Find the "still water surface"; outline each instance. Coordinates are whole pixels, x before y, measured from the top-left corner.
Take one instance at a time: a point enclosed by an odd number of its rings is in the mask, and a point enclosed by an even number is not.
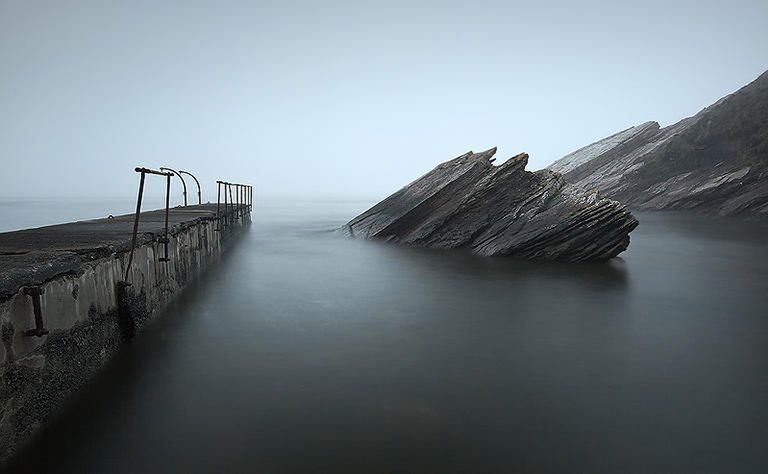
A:
[[[473,257],[462,253],[413,249],[373,242],[348,240],[331,231],[370,204],[357,201],[257,205],[251,229],[215,268],[184,292],[184,297],[126,348],[69,412],[20,459],[19,466],[39,472],[635,472],[763,472],[768,462],[768,231],[766,224],[674,214],[642,213],[628,253],[606,264],[560,264]]]

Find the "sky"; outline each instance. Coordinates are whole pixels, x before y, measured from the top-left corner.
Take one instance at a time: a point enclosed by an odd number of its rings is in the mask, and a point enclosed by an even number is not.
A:
[[[446,160],[467,152],[498,146],[498,163],[524,150],[531,155],[528,170],[540,169],[569,152],[618,131],[652,119],[668,126],[747,84],[768,68],[768,0],[607,1],[339,1],[144,1],[104,2],[0,0],[0,197],[135,197],[138,180],[134,166],[183,168],[196,174],[203,184],[204,199],[215,199],[215,179],[254,184],[256,197],[382,198]],[[162,193],[161,182],[148,184],[148,195]]]

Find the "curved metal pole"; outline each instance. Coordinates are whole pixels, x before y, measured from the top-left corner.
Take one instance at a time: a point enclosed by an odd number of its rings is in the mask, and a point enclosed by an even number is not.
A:
[[[200,184],[198,180],[194,175],[187,171],[182,170],[178,170],[180,174],[186,174],[192,177],[196,183],[197,186],[198,204],[202,204],[201,197],[201,188]]]
[[[169,171],[176,175],[181,180],[183,187],[183,198],[184,206],[188,206],[187,199],[187,188],[184,179],[179,172],[167,167],[160,167],[159,169],[162,171]]]

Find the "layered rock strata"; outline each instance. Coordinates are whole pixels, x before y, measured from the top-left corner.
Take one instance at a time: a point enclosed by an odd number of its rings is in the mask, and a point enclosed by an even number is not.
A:
[[[667,209],[690,210],[723,215],[768,216],[768,71],[750,84],[690,117],[662,129],[657,122],[649,122],[630,128],[575,151],[550,165],[549,169],[563,174],[566,181],[588,189],[597,189],[607,197],[619,200],[634,209]]]
[[[626,250],[629,244],[629,234],[639,223],[623,205],[567,183],[560,174],[549,170],[534,172],[525,171],[529,155],[523,153],[511,158],[498,167],[493,165],[496,147],[481,153],[469,152],[443,164],[401,189],[345,225],[344,229],[350,236],[379,239],[394,242],[441,249],[463,248],[484,256],[513,256],[534,259],[580,261],[609,259]]]

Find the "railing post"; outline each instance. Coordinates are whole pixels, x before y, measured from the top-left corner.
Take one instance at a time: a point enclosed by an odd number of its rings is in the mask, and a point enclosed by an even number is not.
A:
[[[137,233],[139,225],[141,210],[146,172],[142,169],[136,168],[136,171],[141,172],[137,201],[133,230],[132,234],[131,249],[129,256],[128,264],[125,271],[124,281],[127,282],[134,254],[135,244],[136,246]]]
[[[125,273],[125,282],[127,282],[134,255],[140,218],[141,212],[141,207],[146,174],[152,174],[166,177],[166,196],[165,219],[165,227],[164,236],[157,241],[165,244],[165,249],[164,258],[159,258],[159,261],[168,261],[167,247],[169,239],[169,228],[168,230],[169,220],[170,185],[173,174],[169,172],[164,172],[146,168],[136,167],[135,171],[141,174],[133,231],[131,245],[131,249],[128,262]]]
[[[165,218],[165,227],[164,236],[161,241],[164,245],[164,257],[158,259],[163,262],[168,262],[169,260],[168,254],[169,234],[169,211],[170,197],[171,175],[169,174],[166,178],[166,195]]]
[[[224,227],[226,227],[229,225],[228,214],[228,207],[227,188],[227,184],[226,182],[222,182],[223,191],[224,195],[224,209],[223,213]]]
[[[229,190],[229,194],[231,209],[232,222],[233,222],[237,219],[236,218],[234,214],[234,202],[232,192],[232,185],[231,183],[227,183],[228,188]]]
[[[217,194],[216,223],[216,231],[220,231],[221,229],[221,217],[220,213],[221,193],[221,182],[217,180]]]

